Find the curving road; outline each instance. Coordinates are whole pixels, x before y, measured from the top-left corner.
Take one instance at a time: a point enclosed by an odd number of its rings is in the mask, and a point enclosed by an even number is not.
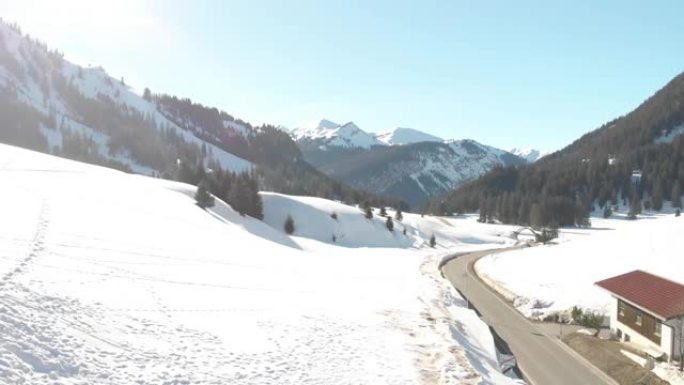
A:
[[[582,358],[552,335],[547,333],[523,316],[478,278],[472,267],[476,260],[486,255],[507,251],[508,249],[484,251],[456,256],[442,265],[442,272],[450,281],[472,304],[481,314],[482,319],[498,333],[507,343],[515,356],[527,382],[533,385],[617,385],[614,381]]]

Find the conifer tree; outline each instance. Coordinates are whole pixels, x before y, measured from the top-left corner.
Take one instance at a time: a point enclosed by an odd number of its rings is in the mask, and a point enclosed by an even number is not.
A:
[[[284,223],[284,228],[285,232],[289,235],[293,234],[295,230],[295,226],[293,218],[292,219],[291,215],[288,215]]]
[[[383,205],[380,209],[380,211],[379,215],[382,217],[386,217],[387,215],[386,209]]]
[[[436,239],[434,233],[431,237],[429,242],[430,246],[430,247],[434,248],[436,245]]]
[[[151,92],[149,88],[145,88],[143,94],[143,99],[145,99],[147,101],[151,101],[152,97]]]
[[[672,206],[676,208],[680,208],[682,207],[681,194],[681,190],[680,185],[678,181],[676,181],[673,186],[671,196]]]
[[[373,217],[372,207],[371,207],[369,202],[367,201],[365,201],[363,205],[364,210],[364,214],[365,218],[370,219]]]
[[[660,179],[658,179],[653,182],[654,186],[653,185],[652,200],[652,208],[657,211],[661,211],[663,204],[663,188]]]
[[[395,219],[398,221],[402,221],[403,219],[403,214],[401,209],[399,208],[396,209]]]
[[[199,185],[196,192],[195,197],[196,203],[200,208],[205,209],[209,207],[214,207],[214,198],[209,191],[206,181],[202,181]]]
[[[386,225],[387,229],[391,232],[393,232],[394,228],[394,224],[392,218],[393,217],[388,216],[386,221]]]
[[[607,202],[604,208],[603,217],[606,218],[610,218],[612,214],[612,210],[609,204]]]

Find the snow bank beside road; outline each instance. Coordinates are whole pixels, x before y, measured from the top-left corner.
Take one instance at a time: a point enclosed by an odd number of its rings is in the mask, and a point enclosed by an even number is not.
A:
[[[594,282],[630,271],[640,269],[684,283],[684,261],[681,257],[681,236],[684,232],[684,218],[666,214],[641,215],[638,220],[592,218],[593,227],[589,229],[561,229],[559,245],[542,245],[484,257],[477,264],[477,271],[515,295],[515,305],[524,315],[537,318],[558,311],[564,311],[576,305],[606,313],[610,304],[610,294],[594,286]]]

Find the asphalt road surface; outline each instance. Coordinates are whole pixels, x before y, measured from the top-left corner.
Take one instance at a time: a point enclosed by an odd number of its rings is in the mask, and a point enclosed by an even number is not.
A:
[[[592,385],[617,384],[613,380],[596,368],[590,365],[551,334],[546,333],[544,329],[524,317],[479,279],[472,268],[472,264],[479,258],[485,255],[506,251],[505,249],[495,251],[483,251],[459,256],[444,264],[441,271],[450,281],[472,304],[481,314],[483,320],[496,331],[499,336],[509,345],[527,382],[533,385]]]

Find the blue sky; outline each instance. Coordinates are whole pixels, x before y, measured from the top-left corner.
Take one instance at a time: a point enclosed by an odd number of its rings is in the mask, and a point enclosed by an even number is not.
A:
[[[0,16],[20,23],[25,31],[64,52],[72,61],[100,65],[137,88],[186,96],[257,124],[265,122],[293,127],[325,117],[341,123],[352,120],[367,131],[379,132],[399,125],[419,129],[447,138],[470,138],[503,148],[532,147],[550,150],[560,148],[603,123],[628,112],[684,69],[684,4],[680,1],[456,1],[286,1],[269,0],[237,1],[123,0],[108,3],[83,0],[5,0],[0,6]]]

